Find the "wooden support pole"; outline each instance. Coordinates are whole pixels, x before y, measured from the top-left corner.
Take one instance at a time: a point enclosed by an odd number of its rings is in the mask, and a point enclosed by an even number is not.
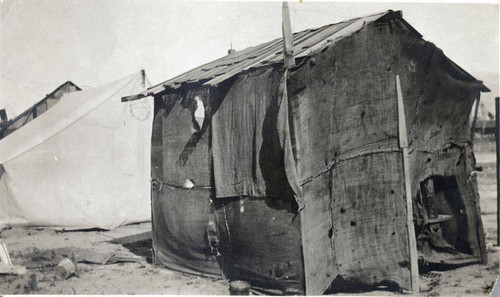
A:
[[[291,28],[291,24],[288,4],[285,0],[282,6],[282,20],[283,42],[283,51],[284,67],[288,69],[295,66],[295,60],[293,56],[293,36]]]
[[[473,120],[471,124],[471,142],[473,141],[475,134],[475,129],[477,118],[478,111],[480,103],[480,92],[478,92],[478,94],[476,98],[475,103],[476,103],[475,108]]]
[[[399,75],[396,75],[397,98],[398,106],[398,115],[399,145],[403,153],[403,162],[406,198],[407,220],[408,242],[409,246],[410,266],[411,287],[411,291],[418,291],[418,270],[416,238],[415,234],[413,218],[412,197],[409,159],[408,144],[408,140],[405,117],[404,104],[401,88]]]
[[[497,182],[497,246],[500,246],[500,198],[499,200],[500,194],[500,97],[495,97],[495,128],[496,150],[496,160]]]

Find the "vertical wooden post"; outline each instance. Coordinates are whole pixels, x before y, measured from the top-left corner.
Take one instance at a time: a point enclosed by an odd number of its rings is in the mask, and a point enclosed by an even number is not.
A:
[[[142,79],[141,84],[145,91],[146,87],[146,80],[145,71],[146,70],[142,69],[141,72]]]
[[[418,291],[418,268],[416,239],[413,220],[412,195],[411,186],[410,171],[408,147],[408,138],[407,133],[403,98],[401,88],[399,75],[396,75],[397,98],[398,106],[398,115],[399,145],[403,153],[403,162],[406,198],[407,220],[408,241],[409,247],[410,265],[411,287],[411,291]]]
[[[478,92],[478,94],[475,101],[476,101],[476,103],[473,120],[471,124],[471,142],[473,141],[475,134],[475,129],[477,118],[478,111],[480,103],[480,92]]]
[[[295,60],[293,56],[293,34],[292,34],[290,18],[288,3],[284,0],[282,7],[282,20],[283,42],[283,51],[284,67],[288,69],[295,66]]]
[[[500,97],[495,97],[495,128],[496,150],[496,160],[497,182],[497,246],[500,246],[500,199],[499,201],[500,193]]]

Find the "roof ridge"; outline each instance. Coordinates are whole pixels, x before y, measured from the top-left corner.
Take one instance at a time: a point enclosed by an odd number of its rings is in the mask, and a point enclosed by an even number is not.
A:
[[[400,10],[394,11],[390,9],[389,10],[377,12],[378,13],[372,13],[357,17],[346,19],[343,20],[338,22],[326,24],[319,27],[314,28],[310,28],[295,32],[293,34],[298,33],[306,31],[311,31],[321,29],[321,28],[336,25],[360,19],[372,17],[377,15],[381,15],[382,16],[391,13],[398,13],[402,16],[402,12]]]

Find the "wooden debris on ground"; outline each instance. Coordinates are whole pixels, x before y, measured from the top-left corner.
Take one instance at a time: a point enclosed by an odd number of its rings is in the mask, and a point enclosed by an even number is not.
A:
[[[27,271],[25,267],[18,265],[14,265],[12,262],[10,257],[6,246],[4,243],[0,243],[0,274],[12,274],[21,275],[26,273]]]

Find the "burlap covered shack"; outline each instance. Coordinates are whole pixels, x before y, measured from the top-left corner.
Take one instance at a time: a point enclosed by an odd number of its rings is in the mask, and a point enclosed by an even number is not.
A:
[[[485,261],[484,238],[481,222],[470,132],[469,116],[474,100],[486,87],[447,58],[443,52],[427,41],[402,18],[401,12],[388,11],[293,34],[296,66],[284,74],[281,39],[233,53],[153,87],[146,92],[125,99],[132,100],[154,95],[155,103],[152,143],[152,205],[154,262],[187,273],[207,276],[246,280],[256,289],[264,289],[268,292],[320,294],[328,290],[341,291],[350,285],[384,285],[392,289],[410,288],[409,249],[403,157],[398,138],[396,74],[400,76],[409,142],[411,188],[419,261],[422,270],[434,265],[460,265]]]

